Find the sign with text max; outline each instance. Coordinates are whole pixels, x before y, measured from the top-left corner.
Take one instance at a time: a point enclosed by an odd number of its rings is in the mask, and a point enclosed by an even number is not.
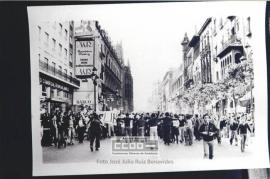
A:
[[[86,39],[88,40],[77,40],[75,43],[75,74],[77,77],[81,77],[88,76],[92,73],[92,71],[94,60],[94,41],[92,40]]]

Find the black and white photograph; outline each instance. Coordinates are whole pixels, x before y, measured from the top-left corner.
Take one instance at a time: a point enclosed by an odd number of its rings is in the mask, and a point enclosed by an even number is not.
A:
[[[82,5],[42,6],[28,7],[29,30],[30,42],[32,134],[33,162],[33,175],[41,176],[48,175],[99,174],[110,173],[132,173],[174,171],[218,170],[222,169],[269,168],[267,121],[267,88],[265,35],[264,28],[265,20],[265,2],[254,2],[199,2],[143,3]]]

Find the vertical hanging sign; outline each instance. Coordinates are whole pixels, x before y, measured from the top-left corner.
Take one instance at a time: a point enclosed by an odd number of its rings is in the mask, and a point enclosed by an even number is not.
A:
[[[93,65],[94,61],[94,40],[90,39],[85,39],[81,40],[76,40],[75,45],[75,75],[78,77],[84,77],[89,76],[92,72]]]

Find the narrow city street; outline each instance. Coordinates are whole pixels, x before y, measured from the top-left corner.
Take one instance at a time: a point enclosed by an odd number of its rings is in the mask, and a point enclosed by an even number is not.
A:
[[[58,163],[81,162],[95,162],[98,160],[124,159],[130,158],[131,159],[136,159],[141,157],[143,159],[153,158],[157,158],[157,156],[148,156],[140,155],[142,156],[134,155],[112,155],[111,139],[105,139],[101,141],[101,149],[98,151],[91,152],[89,146],[89,141],[85,140],[83,144],[80,144],[76,141],[74,145],[59,149],[53,146],[51,147],[43,147],[43,159],[44,163]],[[192,146],[186,146],[183,144],[172,144],[169,146],[164,145],[161,140],[159,143],[159,159],[177,160],[185,159],[189,159],[193,161],[197,159],[203,159],[203,141],[195,141]],[[215,140],[214,151],[214,159],[223,159],[228,157],[232,158],[236,157],[240,159],[244,157],[250,156],[254,150],[254,146],[250,140],[245,152],[241,153],[240,149],[240,145],[237,146],[229,144],[229,139],[225,137],[220,145]]]

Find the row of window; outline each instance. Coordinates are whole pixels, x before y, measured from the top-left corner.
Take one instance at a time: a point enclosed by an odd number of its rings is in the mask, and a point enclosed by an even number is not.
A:
[[[69,93],[69,92],[59,89],[51,87],[50,88],[50,92],[49,90],[50,94],[50,97],[53,98],[58,97],[62,97],[68,99],[72,99],[72,94]],[[42,85],[42,93],[47,93],[47,88],[49,88],[47,85],[43,84]]]
[[[230,55],[225,58],[221,60],[221,68],[223,68],[232,63],[231,55]]]
[[[173,85],[173,91],[174,91],[180,88],[183,84],[182,79],[182,75],[181,77],[177,79],[177,80]]]
[[[51,38],[51,39],[50,41],[50,36],[48,32],[45,31],[44,34],[44,42],[45,46],[50,47],[50,45],[51,43],[52,51],[55,52],[57,48],[58,50],[58,55],[61,56],[62,56],[64,50],[64,56],[67,60],[68,52],[67,47],[66,49],[65,47],[63,51],[63,45],[60,43],[58,43],[58,46],[55,38]],[[41,40],[41,28],[42,27],[38,26],[39,32],[39,40]],[[72,44],[70,47],[70,54],[68,55],[72,56],[73,48]]]
[[[121,79],[120,73],[119,69],[118,69],[116,64],[115,63],[112,58],[107,58],[107,61],[106,62],[109,67],[118,78]]]
[[[48,69],[50,65],[55,73],[56,71],[57,69],[59,73],[65,72],[63,73],[67,75],[67,69],[63,69],[65,70],[63,71],[62,70],[62,66],[60,65],[59,64],[58,69],[56,67],[56,63],[52,61],[51,64],[50,64],[49,59],[45,57],[42,59],[41,58],[39,53],[38,55],[39,61],[43,61],[47,67]],[[69,75],[72,76],[72,72],[71,71]]]
[[[68,34],[68,30],[65,28],[64,28],[62,23],[60,23],[54,22],[53,25],[53,29],[58,31],[59,35],[62,36],[64,32],[64,36],[65,40],[67,40]]]

